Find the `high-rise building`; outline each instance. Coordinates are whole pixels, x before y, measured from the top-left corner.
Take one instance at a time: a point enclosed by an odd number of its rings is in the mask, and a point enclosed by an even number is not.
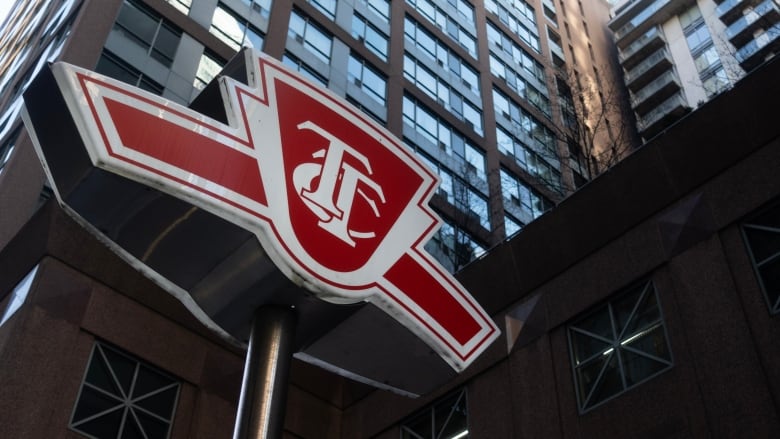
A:
[[[433,205],[450,223],[430,247],[453,269],[490,245],[484,256],[459,270],[457,278],[499,325],[502,335],[462,374],[442,376],[423,365],[430,351],[414,348],[415,335],[407,332],[370,339],[367,350],[415,380],[443,382],[417,399],[365,384],[314,365],[300,356],[292,360],[283,437],[313,439],[482,439],[614,437],[780,437],[780,319],[780,179],[780,132],[774,107],[780,96],[780,58],[770,61],[647,144],[600,177],[586,184],[593,163],[609,165],[623,134],[617,74],[611,70],[604,3],[586,0],[311,1],[299,0],[19,0],[0,34],[0,438],[228,438],[233,427],[246,351],[238,340],[221,337],[166,290],[119,256],[53,201],[29,137],[19,120],[22,93],[48,61],[63,60],[111,75],[181,103],[191,101],[241,45],[259,47],[350,101],[404,140],[441,174],[443,186]],[[665,46],[666,69],[688,41],[642,29],[647,55]],[[698,20],[691,3],[684,3],[666,21]],[[691,55],[689,78],[699,77],[698,95],[706,99],[703,77]],[[389,348],[400,346],[413,360],[398,361]],[[348,342],[337,348],[358,357]],[[337,325],[346,341],[354,334]],[[624,62],[629,46],[619,43]],[[698,10],[710,30],[702,3]]]
[[[190,103],[242,45],[262,50],[343,97],[398,136],[441,176],[442,184],[432,204],[447,222],[428,247],[446,267],[454,271],[535,219],[601,170],[596,151],[608,148],[613,133],[633,124],[622,119],[622,111],[598,110],[603,84],[617,84],[605,28],[609,8],[605,2],[565,2],[515,0],[511,1],[425,0],[408,1],[170,0],[136,0],[93,2],[71,0],[20,2],[2,28],[0,119],[4,171],[0,175],[0,204],[8,200],[15,211],[2,224],[1,246],[33,211],[44,180],[39,167],[33,163],[29,143],[18,118],[24,89],[47,62],[64,60],[122,80],[182,104]],[[14,158],[17,143],[26,150],[24,158]]]
[[[639,132],[647,140],[664,129],[688,112],[730,87],[738,80],[780,49],[780,7],[776,0],[755,1],[735,0],[639,1],[630,0],[616,5],[609,26],[614,33],[619,52],[619,58],[625,72],[625,83],[630,91],[631,106],[636,114]]]

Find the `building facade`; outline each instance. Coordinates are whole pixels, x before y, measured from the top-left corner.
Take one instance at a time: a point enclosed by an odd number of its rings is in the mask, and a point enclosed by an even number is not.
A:
[[[771,106],[780,96],[780,63],[775,60],[711,101],[511,238],[457,274],[460,280],[499,323],[503,336],[467,371],[417,400],[360,384],[297,360],[293,362],[285,422],[285,438],[353,438],[686,437],[774,437],[780,434],[780,397],[778,299],[780,184],[775,174],[780,160],[780,135]],[[5,437],[143,437],[208,438],[231,437],[244,352],[200,324],[179,302],[123,261],[49,200],[0,252],[0,308],[0,433]],[[377,350],[390,341],[377,339]]]
[[[705,0],[701,1],[629,1],[618,4],[612,12],[613,17],[609,24],[619,49],[619,58],[625,73],[625,83],[630,91],[631,106],[636,115],[640,133],[646,140],[657,134],[688,112],[730,87],[747,73],[775,54],[780,46],[780,7],[776,1],[732,1],[718,2]]]
[[[615,83],[605,26],[608,10],[606,3],[591,1],[585,9],[559,2],[495,1],[349,1],[224,0],[117,1],[94,3],[77,1],[21,2],[4,27],[0,95],[4,174],[0,186],[0,201],[16,206],[4,225],[0,243],[7,241],[35,208],[44,179],[30,158],[14,158],[13,144],[27,144],[19,118],[23,91],[46,62],[62,60],[106,74],[183,104],[190,103],[242,45],[267,52],[355,105],[399,137],[439,174],[443,182],[433,204],[447,223],[428,247],[448,269],[455,270],[531,222],[601,170],[594,151],[607,148],[610,136],[603,124],[588,122],[584,106],[598,107],[598,95],[588,92],[588,99],[577,99],[580,88],[568,86],[574,76],[590,90],[602,82]],[[613,110],[608,116],[613,127],[631,127]],[[594,136],[578,136],[586,124],[595,125]],[[625,141],[624,153],[636,142]]]
[[[5,25],[0,56],[0,311],[0,437],[216,438],[231,437],[243,367],[244,347],[214,334],[168,293],[127,264],[56,205],[19,118],[22,92],[47,62],[61,59],[105,73],[182,103],[190,102],[241,45],[259,47],[349,100],[397,134],[438,172],[444,184],[433,204],[450,223],[430,246],[453,269],[482,253],[457,276],[501,326],[503,337],[464,373],[416,400],[362,384],[294,359],[285,420],[285,438],[374,438],[775,437],[780,435],[780,351],[778,347],[778,262],[780,137],[773,103],[780,99],[780,63],[776,60],[756,68],[748,81],[738,82],[587,186],[587,169],[561,136],[565,107],[577,117],[578,101],[606,102],[607,70],[606,27],[589,18],[600,10],[591,2],[457,2],[175,0],[49,1],[21,1]],[[617,137],[619,121],[612,121],[598,136]],[[377,340],[377,351],[390,340]]]

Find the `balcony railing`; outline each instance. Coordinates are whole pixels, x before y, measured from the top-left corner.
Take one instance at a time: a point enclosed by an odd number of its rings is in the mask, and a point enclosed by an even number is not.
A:
[[[727,0],[722,3],[716,8],[716,13],[719,18],[725,23],[729,23],[733,19],[734,15],[741,12],[738,8],[739,6],[744,4],[746,0]]]
[[[750,26],[767,15],[772,12],[778,12],[778,6],[774,4],[774,0],[766,0],[748,12],[742,17],[727,27],[725,32],[726,36],[729,40],[732,40],[750,28]]]
[[[643,9],[627,23],[614,32],[615,39],[619,40],[624,37],[634,29],[641,25],[670,2],[672,0],[657,0]]]
[[[660,76],[656,79],[652,81],[636,93],[632,95],[631,101],[632,105],[635,109],[644,102],[671,83],[675,84],[679,89],[679,83],[674,72],[669,70],[668,72]]]
[[[650,29],[621,51],[619,57],[621,63],[623,63],[639,52],[651,42],[660,39],[661,41],[665,41],[658,27],[654,27]]]
[[[638,120],[638,127],[640,131],[644,133],[663,118],[677,109],[688,109],[688,105],[679,92],[669,98],[659,105],[653,110]]]
[[[665,60],[670,64],[672,62],[669,54],[665,47],[663,47],[652,54],[639,64],[626,73],[625,78],[625,82],[629,85],[645,74],[650,69]]]
[[[753,55],[757,53],[766,46],[775,41],[780,39],[780,24],[775,24],[774,26],[752,40],[737,51],[735,56],[738,62],[741,64],[747,63]]]

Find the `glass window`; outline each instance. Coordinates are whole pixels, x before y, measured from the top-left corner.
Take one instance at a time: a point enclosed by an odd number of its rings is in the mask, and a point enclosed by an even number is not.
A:
[[[486,180],[485,164],[485,157],[483,152],[469,143],[464,137],[432,112],[409,96],[404,95],[404,120],[421,135],[427,139],[432,145],[437,146],[451,156],[460,160],[466,170],[474,173],[476,177],[482,180]]]
[[[352,28],[351,33],[352,37],[360,41],[372,52],[385,61],[387,61],[388,51],[388,37],[372,25],[366,21],[366,19],[355,12],[352,19]]]
[[[106,344],[98,342],[94,345],[71,420],[70,428],[89,437],[105,439],[136,438],[168,438],[180,387],[179,381],[134,357]]]
[[[505,237],[509,237],[513,235],[521,230],[523,226],[521,222],[513,218],[506,212],[504,212]]]
[[[652,282],[646,281],[633,286],[568,326],[570,352],[576,387],[576,392],[580,410],[585,411],[629,389],[670,368],[672,363],[664,322],[656,292]]]
[[[470,89],[477,97],[481,98],[481,92],[478,73],[467,63],[462,58],[452,51],[444,44],[407,15],[405,22],[405,35],[408,40],[407,43],[428,54],[435,63],[441,68],[448,67],[453,77],[460,78],[460,83]],[[426,63],[432,67],[432,63],[420,59],[419,61]]]
[[[386,99],[386,79],[364,60],[355,56],[354,54],[350,54],[348,65],[348,79],[358,86],[369,96],[382,105],[385,105]]]
[[[308,0],[306,1],[315,6],[315,8],[319,10],[324,14],[330,18],[331,20],[335,19],[337,0]]]
[[[318,27],[306,17],[302,16],[299,12],[294,10],[291,15],[288,34],[301,44],[314,55],[324,63],[329,64],[330,60],[332,45],[332,38]]]
[[[164,89],[162,85],[152,80],[130,65],[109,51],[103,51],[94,71],[135,86],[156,94],[161,95]]]
[[[488,21],[487,31],[488,29],[488,39],[491,44],[496,46],[508,56],[512,58],[519,69],[529,73],[539,81],[540,85],[544,85],[546,80],[544,66],[533,58],[528,52],[512,40],[509,36],[505,34],[494,25]]]
[[[469,125],[480,136],[484,135],[482,112],[476,105],[462,95],[457,88],[451,86],[443,79],[410,54],[405,52],[404,63],[404,76],[429,96],[443,106],[452,114]]]
[[[270,11],[272,4],[272,0],[241,0],[246,4],[252,8],[252,10],[259,12],[262,17],[267,18],[270,16]]]
[[[360,110],[376,121],[381,125],[384,126],[386,122],[385,118],[375,113],[369,108],[357,100],[348,95],[347,94],[346,100],[356,108]]]
[[[445,198],[448,203],[453,205],[463,214],[458,223],[472,229],[478,225],[490,231],[490,216],[487,198],[471,185],[468,181],[474,181],[468,176],[469,172],[473,173],[473,169],[465,171],[461,169],[451,170],[420,150],[418,146],[407,139],[404,140],[430,168],[439,175],[441,182],[437,193]],[[475,151],[478,159],[484,162],[484,155]],[[468,148],[474,149],[469,144]]]
[[[696,25],[702,18],[701,13],[697,5],[694,5],[683,13],[679,15],[679,20],[682,28],[685,30],[692,25]]]
[[[712,97],[725,90],[730,86],[729,76],[721,66],[717,70],[713,71],[705,76],[702,82],[703,83],[703,87],[709,98]]]
[[[742,224],[742,232],[747,245],[753,266],[766,299],[771,313],[776,314],[780,313],[780,203],[764,211]]]
[[[494,88],[493,92],[494,106],[496,113],[503,116],[511,121],[514,129],[537,141],[539,146],[537,150],[551,160],[557,159],[558,155],[557,150],[557,140],[555,135],[550,128],[545,125],[530,113],[505,95],[500,90]]]
[[[309,79],[321,84],[326,87],[328,86],[328,79],[299,59],[290,53],[284,53],[282,60],[283,63],[288,66],[299,72]]]
[[[710,68],[712,66],[719,62],[719,58],[718,54],[714,45],[708,48],[695,57],[694,61],[698,71],[703,72]]]
[[[710,41],[710,35],[707,26],[702,22],[700,26],[690,33],[686,34],[686,38],[688,43],[689,49],[693,52],[704,44]]]
[[[232,11],[220,3],[215,10],[211,26],[209,31],[236,51],[245,46],[253,48],[257,50],[262,50],[264,39],[262,32],[250,24],[247,19]]]
[[[466,390],[461,389],[423,409],[401,425],[401,439],[438,439],[442,438],[455,439],[463,439],[468,437],[468,416]]]
[[[213,78],[219,74],[226,62],[221,61],[219,57],[205,50],[201,57],[196,74],[193,85],[197,89],[202,90]]]
[[[188,15],[191,8],[192,0],[165,0],[170,4],[184,14]]]
[[[164,65],[170,67],[178,47],[182,32],[171,23],[134,1],[125,0],[115,24],[115,28],[123,32],[132,40],[148,51],[149,55]]]
[[[535,219],[554,206],[553,203],[543,196],[539,194],[527,184],[514,175],[510,172],[502,168],[500,172],[501,186],[503,196],[508,204],[530,216],[531,219]]]
[[[430,0],[409,0],[409,3],[415,6],[418,11],[433,24],[438,27],[455,41],[465,48],[473,57],[477,58],[476,40],[473,35],[476,31],[473,19],[473,7],[469,4],[462,1],[458,1],[457,10],[452,11],[454,14],[463,15],[471,25],[470,29],[463,28],[453,17],[447,10],[443,9]]]
[[[389,0],[359,0],[365,5],[367,5],[370,10],[377,14],[385,23],[389,23],[390,17],[390,5]]]
[[[501,22],[505,24],[516,35],[525,43],[540,54],[540,47],[539,38],[537,33],[534,13],[532,8],[522,1],[514,3],[522,3],[528,7],[516,8],[512,8],[516,11],[520,12],[524,19],[531,22],[531,26],[529,27],[507,10],[504,6],[492,1],[486,1],[485,4],[488,10],[496,14]],[[490,26],[493,26],[491,22]]]

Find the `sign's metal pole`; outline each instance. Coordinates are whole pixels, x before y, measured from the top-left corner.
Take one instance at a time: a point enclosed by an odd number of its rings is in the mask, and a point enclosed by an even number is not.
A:
[[[255,313],[250,336],[233,439],[282,439],[290,363],[292,358],[296,323],[297,319],[294,308],[279,306],[266,305],[260,307]]]

